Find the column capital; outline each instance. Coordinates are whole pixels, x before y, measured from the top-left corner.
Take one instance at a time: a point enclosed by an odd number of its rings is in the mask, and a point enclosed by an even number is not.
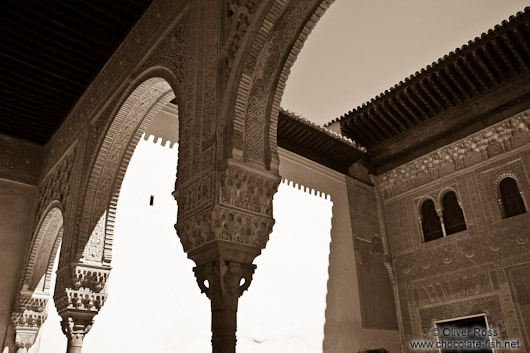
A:
[[[62,319],[61,326],[63,333],[67,336],[68,342],[68,353],[76,353],[81,351],[85,335],[89,332],[93,324],[93,318],[97,313],[73,311],[66,311],[61,314]]]
[[[48,316],[46,311],[49,295],[42,293],[37,293],[24,289],[19,293],[15,310],[11,316],[11,320],[15,329],[15,344],[18,349],[22,351],[29,349],[34,344],[40,328]]]
[[[235,310],[237,311],[237,305],[238,299],[250,285],[256,265],[252,264],[235,262],[224,259],[220,257],[216,261],[203,264],[194,268],[194,271],[197,281],[202,293],[205,293],[212,302],[212,308]],[[241,280],[245,281],[241,284]]]

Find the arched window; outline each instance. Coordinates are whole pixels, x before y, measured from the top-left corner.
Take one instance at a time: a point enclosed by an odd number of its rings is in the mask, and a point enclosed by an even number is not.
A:
[[[435,209],[434,202],[429,199],[424,201],[421,207],[422,221],[422,226],[424,237],[425,243],[443,237],[443,233],[439,217]]]
[[[516,182],[512,177],[507,177],[502,180],[499,184],[500,199],[504,213],[504,218],[507,218],[521,214],[527,212],[519,190]]]
[[[442,201],[444,226],[446,231],[446,235],[448,235],[463,231],[467,229],[463,213],[458,203],[457,198],[455,193],[449,190],[444,196]]]

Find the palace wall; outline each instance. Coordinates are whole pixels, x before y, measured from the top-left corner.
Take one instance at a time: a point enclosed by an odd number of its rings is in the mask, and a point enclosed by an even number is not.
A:
[[[21,270],[22,262],[30,241],[29,233],[31,233],[32,217],[37,195],[37,188],[33,186],[0,178],[0,298],[0,343],[5,341],[11,314],[14,303]]]
[[[372,264],[370,256],[365,255],[366,249],[358,250],[357,237],[369,239],[372,246],[372,231],[381,234],[374,188],[371,186],[322,166],[305,158],[280,148],[280,176],[304,189],[315,190],[317,194],[323,193],[330,196],[333,203],[333,213],[329,261],[329,270],[324,346],[324,352],[355,352],[368,348],[386,348],[393,352],[401,351],[399,334],[395,325],[395,314],[392,313],[394,300],[391,294],[383,293],[380,289],[391,288],[387,275],[385,283],[386,270],[382,273],[376,258]],[[371,308],[381,298],[390,300],[380,306],[384,310],[366,315],[366,309]],[[365,280],[370,274],[378,277],[372,280],[373,287],[369,287]],[[350,213],[350,206],[352,202],[356,205]],[[366,257],[366,262],[362,265],[362,257]],[[369,199],[373,202],[370,204],[364,203]],[[384,321],[389,319],[390,325]],[[373,228],[361,229],[366,226]],[[392,326],[392,316],[394,321]]]
[[[530,352],[530,181],[530,119],[527,111],[513,117],[393,170],[378,177],[385,217],[385,229],[397,285],[400,317],[405,348],[410,340],[433,340],[430,330],[437,321],[484,314],[489,328],[498,330],[501,339],[517,340],[527,348],[521,351]],[[422,202],[427,198],[433,199],[437,209],[442,210],[441,199],[447,190],[455,191],[468,229],[424,243],[420,211]],[[516,180],[528,212],[504,219],[499,193],[499,183],[506,176]]]

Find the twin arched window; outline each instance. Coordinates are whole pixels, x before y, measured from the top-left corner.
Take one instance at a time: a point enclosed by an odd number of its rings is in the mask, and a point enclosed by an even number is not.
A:
[[[449,191],[442,197],[442,217],[438,216],[433,199],[428,199],[423,202],[421,208],[421,221],[424,238],[424,242],[428,242],[452,234],[463,231],[467,229],[464,217],[463,212],[458,202],[455,192]]]
[[[509,218],[527,212],[520,192],[516,181],[510,177],[505,177],[499,184],[499,200],[503,213],[503,218]]]

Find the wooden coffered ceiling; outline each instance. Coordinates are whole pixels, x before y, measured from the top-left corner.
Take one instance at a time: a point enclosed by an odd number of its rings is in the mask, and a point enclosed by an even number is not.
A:
[[[107,1],[78,0],[72,1],[55,0],[35,1],[3,0],[0,4],[0,52],[1,58],[0,81],[0,133],[29,140],[42,145],[46,144],[86,89],[132,28],[149,6],[152,0]]]

